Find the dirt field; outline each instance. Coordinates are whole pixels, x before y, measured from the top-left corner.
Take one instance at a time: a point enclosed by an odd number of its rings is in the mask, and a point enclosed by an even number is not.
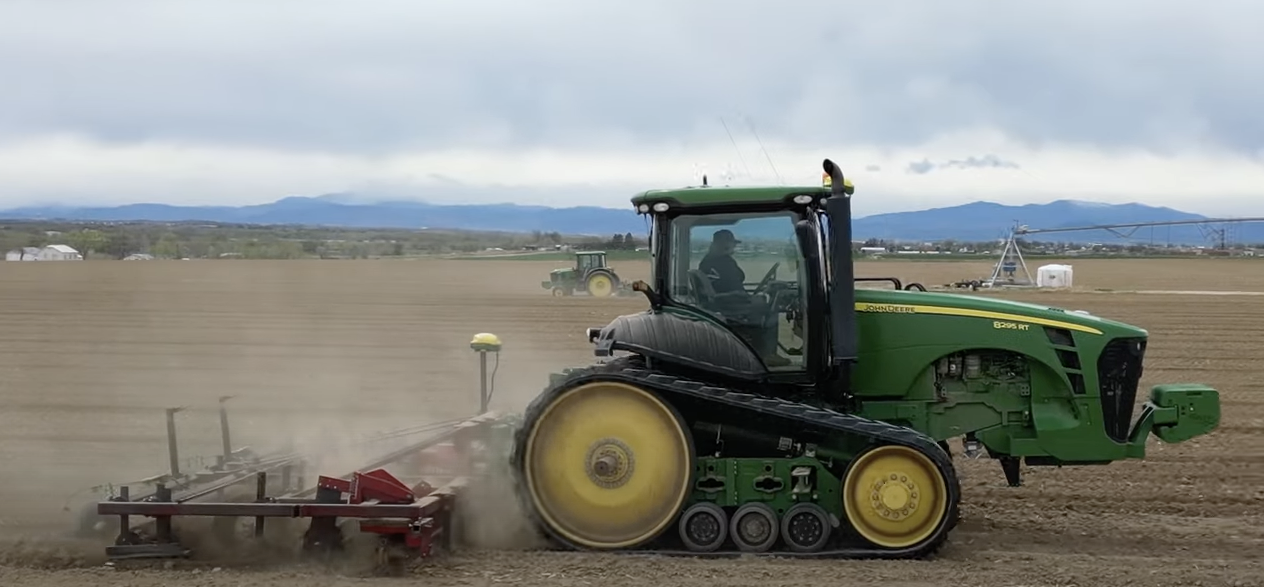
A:
[[[406,578],[370,578],[309,568],[157,570],[124,571],[105,568],[102,546],[60,538],[75,518],[62,507],[73,492],[100,482],[140,479],[166,468],[163,407],[189,406],[179,417],[183,455],[214,454],[218,446],[216,397],[234,393],[235,432],[240,441],[267,448],[288,440],[303,445],[475,412],[477,361],[467,345],[474,332],[493,331],[505,341],[493,408],[518,410],[541,389],[548,371],[593,360],[582,329],[645,307],[642,299],[553,298],[537,284],[554,264],[524,261],[192,262],[7,263],[0,266],[0,414],[0,533],[7,542],[0,554],[0,585],[306,585],[709,585],[1264,585],[1264,395],[1259,391],[1264,372],[1264,296],[1151,295],[1122,293],[1008,293],[1004,296],[1089,311],[1146,327],[1152,336],[1143,387],[1162,382],[1204,382],[1221,390],[1225,417],[1218,433],[1181,445],[1151,445],[1149,461],[1096,468],[1024,471],[1027,486],[1010,490],[995,463],[958,459],[965,493],[964,519],[938,560],[919,562],[696,561],[565,554],[466,552],[431,563]],[[1264,261],[1073,261],[1078,290],[1264,290]],[[929,285],[984,275],[989,264],[889,262],[860,264],[864,275],[890,274]],[[647,265],[615,264],[624,276],[644,277]]]

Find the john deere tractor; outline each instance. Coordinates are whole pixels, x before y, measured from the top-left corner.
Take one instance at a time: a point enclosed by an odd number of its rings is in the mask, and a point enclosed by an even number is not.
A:
[[[1219,424],[1219,392],[1198,383],[1154,386],[1134,423],[1133,412],[1148,334],[1140,328],[1082,312],[968,295],[914,291],[887,277],[896,288],[856,288],[852,257],[850,198],[855,190],[835,163],[825,159],[823,187],[705,187],[646,191],[631,199],[637,212],[651,217],[652,278],[633,287],[647,297],[650,308],[586,331],[601,361],[557,374],[528,408],[515,438],[512,462],[523,506],[550,538],[567,549],[701,554],[734,552],[847,557],[919,558],[938,550],[957,523],[961,490],[947,440],[961,438],[966,449],[997,461],[1011,487],[1020,485],[1020,461],[1029,467],[1104,464],[1145,455],[1148,436],[1175,443],[1209,432]],[[765,269],[755,267],[759,255],[742,255],[755,282],[730,287],[732,241],[781,240]]]
[[[605,251],[582,251],[575,253],[576,262],[573,267],[553,270],[550,274],[550,279],[541,283],[542,288],[551,290],[553,296],[571,296],[577,290],[582,290],[595,297],[607,297],[613,295],[620,295],[628,292],[613,269],[607,265]]]

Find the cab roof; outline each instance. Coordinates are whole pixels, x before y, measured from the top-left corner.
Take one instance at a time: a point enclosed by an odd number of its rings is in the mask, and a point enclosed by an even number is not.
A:
[[[718,186],[691,186],[681,188],[648,190],[635,194],[631,199],[633,206],[639,208],[643,205],[652,206],[656,203],[664,202],[673,208],[688,208],[748,204],[780,204],[788,201],[797,195],[809,194],[819,198],[829,197],[831,188],[820,186],[746,186],[740,187]]]

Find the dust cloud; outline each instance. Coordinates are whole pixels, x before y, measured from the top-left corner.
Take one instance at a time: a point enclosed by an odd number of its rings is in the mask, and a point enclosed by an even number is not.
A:
[[[373,435],[472,416],[478,409],[478,357],[468,346],[475,332],[499,334],[506,346],[488,361],[494,372],[493,411],[520,412],[547,384],[550,371],[593,361],[590,349],[572,343],[582,339],[582,327],[557,327],[551,296],[533,290],[540,308],[505,306],[503,293],[467,295],[460,285],[442,285],[411,264],[251,263],[157,263],[147,264],[83,264],[83,272],[0,276],[10,286],[0,293],[14,314],[7,353],[0,354],[0,392],[10,407],[1,415],[6,469],[17,474],[0,491],[0,552],[5,564],[67,566],[100,564],[116,533],[117,518],[95,516],[95,503],[106,496],[85,490],[102,483],[130,482],[164,472],[168,469],[164,407],[184,407],[176,416],[182,472],[203,468],[221,452],[217,398],[227,395],[233,449],[247,448],[259,455],[297,453],[308,461],[301,481],[310,487],[318,475],[340,476],[427,434],[371,442]],[[505,460],[491,478],[468,488],[472,514],[460,520],[470,543],[507,548],[531,548],[536,539],[517,503]],[[201,559],[247,555],[224,544],[210,519],[176,519],[177,537]],[[268,520],[269,556],[292,555],[302,533],[276,531],[281,522]],[[68,312],[49,315],[23,305],[53,297],[65,302]],[[246,480],[227,501],[253,501],[253,480]],[[251,545],[249,520],[236,520],[235,534]],[[98,525],[92,536],[76,536],[80,525]],[[81,357],[69,364],[56,358],[61,350]],[[133,484],[133,495],[149,489]],[[592,316],[592,326],[609,318]],[[26,264],[19,271],[40,271]]]

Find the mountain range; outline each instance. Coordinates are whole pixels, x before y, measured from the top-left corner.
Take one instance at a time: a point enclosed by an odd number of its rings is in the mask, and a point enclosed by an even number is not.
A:
[[[442,205],[411,201],[355,202],[340,194],[312,197],[288,197],[269,204],[238,206],[181,206],[145,203],[106,207],[41,206],[0,210],[0,218],[114,222],[131,221],[172,222],[192,221],[251,224],[333,226],[359,228],[419,228],[522,232],[534,231],[602,235],[621,233],[645,234],[647,221],[630,210],[590,206],[561,208],[507,204]],[[1012,226],[1023,223],[1033,230],[1144,222],[1202,220],[1208,217],[1178,210],[1135,203],[1111,204],[1059,199],[1050,203],[1013,206],[981,201],[957,206],[871,215],[853,219],[854,238],[921,241],[947,239],[982,241],[1003,238]],[[1132,241],[1180,244],[1210,244],[1204,224],[1138,228],[1132,235]],[[1120,237],[1103,230],[1030,235],[1031,240],[1075,242],[1122,242]],[[1244,243],[1264,242],[1264,222],[1229,225],[1229,241]]]
[[[1204,215],[1137,203],[1113,204],[1075,200],[1057,200],[1049,203],[1014,206],[982,201],[951,207],[873,215],[854,219],[854,237],[902,240],[937,240],[949,238],[968,241],[979,241],[1004,238],[1014,225],[1026,225],[1030,230],[1068,228],[1139,223],[1212,220]],[[1114,229],[1117,234],[1104,230],[1033,233],[1025,237],[1029,240],[1051,242],[1110,243],[1131,242],[1135,243],[1208,245],[1214,243],[1214,231],[1223,230],[1230,243],[1264,243],[1264,223],[1236,223],[1194,224]]]

